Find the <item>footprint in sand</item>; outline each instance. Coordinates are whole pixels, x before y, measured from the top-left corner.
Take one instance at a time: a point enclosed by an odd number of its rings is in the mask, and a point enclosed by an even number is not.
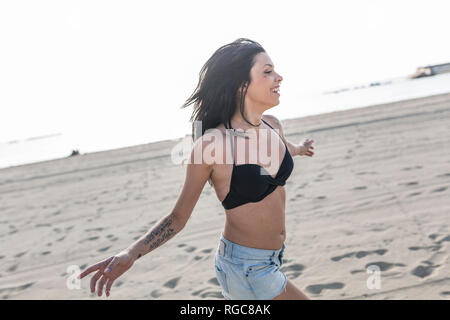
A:
[[[415,193],[408,194],[407,197],[412,197],[417,196],[423,193],[421,192],[413,192]]]
[[[342,259],[351,257],[355,256],[359,259],[364,257],[368,255],[374,254],[383,255],[389,250],[385,249],[376,249],[378,250],[366,251],[357,251],[344,254],[344,255],[332,257],[331,260],[336,262],[342,260]]]
[[[302,194],[299,194],[295,195],[295,197],[289,199],[290,202],[295,201],[299,198],[303,198],[303,195]]]
[[[440,235],[438,234],[430,234],[428,237],[433,240],[434,240]]]
[[[223,299],[223,297],[220,291],[215,290],[216,291],[208,291],[204,292],[202,291],[209,290],[213,290],[212,288],[207,288],[209,287],[198,290],[192,293],[193,296],[199,296],[200,294],[200,297],[205,298],[213,297],[214,298]]]
[[[9,272],[13,272],[16,271],[18,266],[19,266],[19,264],[15,264],[17,265],[14,265],[10,267],[5,271]]]
[[[435,244],[431,246],[425,247],[416,246],[410,247],[408,248],[411,250],[430,249],[430,248],[434,250],[431,251],[435,251],[441,249],[442,246],[440,245],[444,242],[450,242],[450,235],[447,235],[445,236],[441,239],[437,241],[434,241],[441,235],[434,233],[428,236]]]
[[[116,287],[120,287],[124,282],[123,281],[119,281],[116,283],[115,284]]]
[[[110,234],[105,237],[107,238],[111,241],[116,241],[120,238],[114,236],[113,234]]]
[[[367,272],[364,270],[353,270],[349,272],[352,274],[360,273],[363,272]]]
[[[209,249],[205,249],[201,251],[201,253],[205,253],[206,254],[210,253],[215,249],[213,248],[207,248]]]
[[[420,184],[416,181],[412,181],[410,182],[404,183],[400,183],[397,185],[402,186],[412,186]]]
[[[440,295],[441,295],[445,297],[450,297],[450,291],[442,291],[441,293],[440,291]]]
[[[433,190],[430,192],[442,192],[448,189],[446,188],[448,187],[443,186],[445,187],[441,187]]]
[[[359,172],[355,174],[357,175],[373,175],[378,173],[374,171],[369,171],[371,172]]]
[[[212,284],[216,286],[220,286],[220,285],[216,277],[212,277],[214,278],[210,278],[208,281],[208,283]]]
[[[320,174],[313,180],[316,182],[328,181],[333,180],[333,177],[329,174],[324,172]],[[296,189],[300,189],[304,186],[302,186]]]
[[[13,257],[15,257],[18,258],[22,256],[28,252],[29,251],[26,251],[19,253]]]
[[[381,261],[377,261],[379,262],[375,262],[369,263],[365,265],[365,269],[366,269],[370,266],[371,266],[375,265],[379,267],[380,271],[385,271],[397,266],[400,267],[404,267],[407,265],[400,263],[392,263]]]
[[[445,251],[439,251],[442,247],[442,242],[450,242],[450,235],[444,236],[440,240],[436,241],[440,234],[430,234],[428,237],[434,241],[434,245],[428,246],[422,246],[424,247],[419,246],[409,247],[409,249],[414,251],[423,249],[430,250],[434,252],[429,260],[421,261],[421,264],[415,267],[411,272],[411,274],[420,278],[425,278],[429,276],[433,273],[435,269],[441,266],[444,260],[440,261],[438,257],[443,257],[446,259]]]
[[[433,265],[431,262],[427,261],[423,261],[423,263],[429,264],[427,265],[420,265],[414,268],[411,272],[411,274],[420,278],[425,278],[429,276],[433,273],[434,269],[438,268],[441,265]]]
[[[298,187],[297,186],[297,190],[300,189],[302,189],[308,185],[308,183],[304,183]]]
[[[372,203],[372,201],[367,201],[360,203],[355,206],[355,208],[363,207],[368,205]]]
[[[36,227],[48,227],[53,226],[51,224],[47,223],[41,223],[43,224],[38,224],[34,226]]]
[[[110,247],[111,249],[111,246],[107,246],[107,247],[102,248],[98,250],[98,252],[102,252],[107,251]]]
[[[418,169],[422,169],[423,167],[419,165],[420,166],[411,167],[407,167],[401,169],[404,171],[408,171]]]
[[[450,235],[447,235],[447,236],[436,242],[439,244],[441,244],[443,242],[450,242]]]
[[[196,247],[191,246],[191,247],[186,248],[185,251],[188,252],[192,252],[196,250]]]
[[[300,276],[305,268],[305,266],[300,264],[290,264],[292,265],[287,265],[280,268],[280,272],[281,270],[284,274],[285,272],[286,277],[290,279],[294,279]]]
[[[100,238],[97,236],[92,236],[94,237],[90,237],[82,240],[77,243],[83,243],[87,241],[94,241]]]
[[[202,293],[200,296],[203,298],[214,298],[223,299],[223,297],[221,293],[217,291],[207,291],[209,292]]]
[[[203,291],[208,289],[209,288],[204,288],[202,289],[201,289],[192,293],[193,296],[197,296],[203,292]]]
[[[425,246],[421,247],[419,246],[413,246],[407,248],[412,251],[425,250],[437,251],[442,248],[441,247],[440,245],[433,245],[429,246]]]
[[[447,173],[443,174],[436,176],[438,178],[450,178],[450,173]]]
[[[56,216],[62,213],[62,211],[60,210],[57,211],[51,214],[52,216]]]
[[[357,186],[359,187],[355,187],[351,190],[364,190],[368,188],[365,186]]]
[[[181,278],[182,277],[178,277],[174,278],[168,281],[164,284],[163,285],[163,286],[168,288],[173,289],[177,286],[179,281]]]
[[[99,227],[101,228],[95,228],[85,229],[84,231],[88,232],[91,231],[102,231],[105,229],[103,228]]]
[[[163,294],[163,292],[159,290],[155,290],[153,291],[152,291],[150,295],[154,298],[158,298],[162,296]]]
[[[12,287],[8,287],[0,289],[0,294],[7,293],[7,294],[2,296],[3,299],[7,299],[11,296],[8,295],[15,292],[18,292],[23,291],[29,288],[35,284],[35,282],[31,282],[23,285]]]
[[[313,294],[320,294],[323,290],[328,289],[341,289],[346,285],[343,283],[339,282],[335,282],[333,283],[321,284],[311,285],[306,288],[307,291]]]

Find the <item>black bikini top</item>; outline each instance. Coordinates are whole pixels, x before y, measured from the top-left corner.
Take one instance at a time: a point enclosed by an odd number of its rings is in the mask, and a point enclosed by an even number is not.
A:
[[[232,173],[229,192],[222,203],[225,209],[231,209],[250,202],[259,202],[275,190],[277,186],[283,186],[293,170],[294,163],[292,157],[285,143],[285,154],[275,178],[268,174],[266,169],[256,164],[249,164],[235,165],[234,158],[234,153],[233,136],[228,132],[230,136],[233,165]],[[267,122],[263,120],[270,128],[274,129]]]

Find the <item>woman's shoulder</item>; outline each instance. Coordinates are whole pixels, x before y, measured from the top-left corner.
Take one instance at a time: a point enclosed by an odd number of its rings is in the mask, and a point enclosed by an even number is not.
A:
[[[282,126],[280,120],[276,117],[272,115],[264,114],[263,114],[261,118],[265,121],[271,126],[276,129],[281,129]]]
[[[221,123],[214,128],[215,129],[216,129],[223,133],[224,134],[226,133],[226,129],[223,123]]]

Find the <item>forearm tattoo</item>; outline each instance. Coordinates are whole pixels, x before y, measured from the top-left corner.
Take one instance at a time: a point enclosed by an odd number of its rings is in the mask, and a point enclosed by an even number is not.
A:
[[[175,230],[172,225],[173,221],[171,216],[165,218],[151,231],[149,235],[147,235],[144,242],[146,245],[150,244],[149,251],[153,250],[169,239],[175,234]]]

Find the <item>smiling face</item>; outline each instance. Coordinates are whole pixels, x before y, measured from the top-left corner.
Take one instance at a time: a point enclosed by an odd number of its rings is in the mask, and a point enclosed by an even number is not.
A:
[[[266,110],[272,108],[280,103],[279,98],[280,94],[274,91],[273,87],[278,87],[283,79],[282,76],[275,72],[274,64],[270,58],[264,51],[255,56],[255,63],[250,72],[250,76],[251,82],[247,90],[245,98],[245,106],[262,113]]]

